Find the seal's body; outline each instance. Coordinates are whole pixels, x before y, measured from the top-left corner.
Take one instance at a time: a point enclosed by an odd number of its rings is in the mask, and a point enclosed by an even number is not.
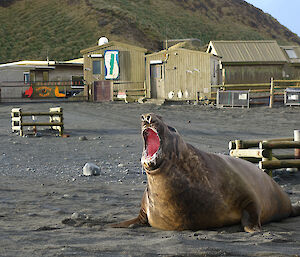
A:
[[[260,230],[261,224],[272,221],[276,221],[291,216],[300,215],[300,208],[292,205],[287,194],[266,174],[249,162],[223,155],[212,154],[201,151],[186,143],[174,128],[167,126],[160,117],[154,114],[147,114],[142,116],[142,135],[144,139],[144,149],[141,161],[147,173],[148,183],[142,201],[140,213],[137,218],[114,225],[114,227],[126,227],[132,224],[149,224],[154,227],[165,230],[194,230],[214,228],[241,223],[245,231],[250,232]]]

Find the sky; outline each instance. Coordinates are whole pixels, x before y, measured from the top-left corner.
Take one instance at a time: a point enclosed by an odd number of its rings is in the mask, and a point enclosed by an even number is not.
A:
[[[276,18],[279,22],[293,32],[300,36],[300,19],[299,15],[300,7],[300,0],[244,0],[251,4]]]

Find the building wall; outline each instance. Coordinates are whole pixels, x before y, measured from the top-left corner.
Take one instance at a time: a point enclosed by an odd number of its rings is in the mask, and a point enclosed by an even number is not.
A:
[[[60,66],[56,66],[55,70],[50,70],[49,73],[49,80],[52,81],[70,81],[72,80],[72,76],[83,76],[83,67],[81,66],[62,66],[58,65]]]
[[[152,55],[146,56],[146,77],[147,97],[151,97],[151,78],[150,76],[151,70],[150,66],[155,64],[150,64],[150,62],[162,61],[163,71],[164,74],[163,79],[164,81],[163,98],[173,100],[196,100],[198,93],[200,97],[210,97],[211,93],[212,75],[213,70],[211,68],[213,56],[203,52],[187,50],[188,49],[173,49],[171,50],[166,50]],[[170,98],[171,95],[175,95],[171,99]]]
[[[249,65],[243,64],[239,65],[235,65],[223,64],[223,69],[225,69],[225,84],[236,84],[259,83],[265,83],[269,82],[271,77],[275,79],[283,79],[283,65],[277,64],[279,65],[269,65],[265,64]]]
[[[121,44],[117,44],[113,45],[109,45],[106,47],[104,45],[97,48],[84,54],[84,79],[86,80],[87,84],[92,85],[94,81],[105,80],[105,74],[104,57],[99,58],[89,57],[89,55],[94,54],[100,54],[104,56],[105,50],[119,50],[119,62],[120,74],[118,79],[114,80],[114,89],[123,91],[129,88],[131,89],[142,88],[144,84],[145,78],[145,52],[138,50],[135,48],[128,47]],[[101,65],[101,74],[97,75],[93,74],[93,60],[99,60]]]
[[[295,80],[300,80],[300,64],[296,65],[290,64],[285,66],[285,74],[284,74],[286,79]]]
[[[37,69],[37,70],[33,67],[9,67],[0,69],[0,82],[1,98],[5,99],[6,98],[22,98],[25,91],[29,88],[29,83],[28,85],[24,84],[24,72],[30,73],[31,82],[38,81],[43,81],[43,72],[48,72],[49,76],[48,77],[49,81],[71,81],[72,76],[83,76],[83,70],[82,66],[67,66],[58,66],[54,69]],[[4,83],[9,82],[11,83]]]
[[[49,81],[71,81],[73,75],[74,76],[83,76],[83,70],[82,66],[56,66],[56,68],[54,69],[43,69],[35,70],[34,68],[16,67],[11,67],[3,69],[0,69],[0,82],[4,81],[19,82],[23,82],[24,80],[24,72],[30,72],[32,77],[36,81],[43,81],[43,72],[48,72],[49,74]]]
[[[23,82],[24,80],[24,72],[29,72],[29,70],[25,68],[25,69],[21,67],[22,68],[15,67],[17,68],[11,67],[9,68],[4,68],[0,69],[0,84],[5,81],[8,82]]]
[[[221,66],[220,59],[215,56],[211,56],[210,60],[211,66],[210,65],[211,73],[210,71],[211,77],[211,85],[218,85],[222,84],[222,71]]]

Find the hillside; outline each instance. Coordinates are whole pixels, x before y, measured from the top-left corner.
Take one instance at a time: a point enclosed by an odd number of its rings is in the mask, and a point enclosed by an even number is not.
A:
[[[281,44],[300,44],[300,38],[283,26],[274,18],[242,0],[135,0],[0,0],[0,63],[25,59],[49,59],[63,60],[80,57],[80,50],[96,44],[98,37],[105,36],[112,40],[118,40],[147,48],[151,51],[160,49],[162,45],[161,41],[166,39],[191,38],[199,38],[205,44],[212,40],[221,40],[272,39],[276,40]]]

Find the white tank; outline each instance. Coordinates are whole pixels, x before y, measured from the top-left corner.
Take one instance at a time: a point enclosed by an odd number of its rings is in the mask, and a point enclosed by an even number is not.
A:
[[[104,44],[108,43],[108,39],[105,37],[101,37],[98,41],[98,46],[104,45]]]

